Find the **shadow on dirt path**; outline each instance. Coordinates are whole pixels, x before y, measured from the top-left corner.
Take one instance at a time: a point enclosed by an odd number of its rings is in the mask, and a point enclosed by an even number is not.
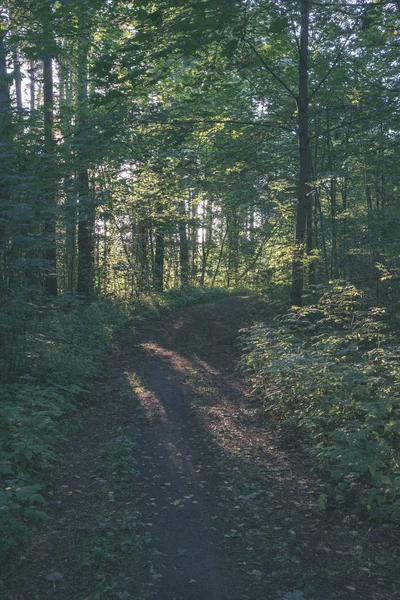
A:
[[[398,546],[389,536],[383,536],[342,512],[327,513],[318,507],[321,484],[296,446],[290,445],[284,435],[265,419],[235,370],[238,355],[237,330],[249,325],[258,314],[254,298],[231,297],[218,302],[170,313],[127,332],[112,360],[111,371],[104,381],[94,384],[92,404],[88,408],[81,429],[71,433],[52,476],[50,493],[50,520],[32,537],[32,542],[7,582],[6,599],[21,600],[151,599],[160,600],[333,600],[337,599],[392,600],[399,597]]]

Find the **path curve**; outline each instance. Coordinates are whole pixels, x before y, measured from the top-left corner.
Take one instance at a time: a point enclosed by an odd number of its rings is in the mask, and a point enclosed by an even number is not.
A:
[[[239,355],[238,330],[253,323],[259,311],[253,298],[241,296],[168,313],[125,332],[113,354],[105,377],[92,384],[91,398],[77,428],[68,435],[52,473],[48,493],[50,521],[36,530],[6,581],[6,600],[247,600],[394,600],[400,587],[397,571],[399,548],[393,539],[371,530],[344,512],[326,513],[317,506],[322,485],[295,444],[288,444],[286,436],[266,420],[235,368]]]

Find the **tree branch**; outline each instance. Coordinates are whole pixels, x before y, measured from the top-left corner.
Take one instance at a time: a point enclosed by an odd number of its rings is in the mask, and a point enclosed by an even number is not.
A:
[[[259,53],[250,41],[245,40],[253,52],[258,58],[261,63],[268,72],[273,76],[275,80],[279,82],[282,87],[287,91],[292,98],[296,101],[296,96],[291,89],[281,77],[275,73],[275,72],[267,63]]]
[[[355,31],[362,17],[361,14],[356,20],[353,28],[349,32],[342,45],[339,50],[339,51],[332,64],[320,81],[316,86],[309,96],[308,101],[309,103],[312,98],[316,95],[337,65],[344,52],[351,37]]]

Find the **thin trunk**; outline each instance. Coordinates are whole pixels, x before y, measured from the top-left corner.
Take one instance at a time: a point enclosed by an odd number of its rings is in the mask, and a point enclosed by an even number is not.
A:
[[[138,276],[138,291],[140,295],[146,290],[147,284],[147,243],[146,245],[147,231],[146,222],[142,219],[137,222],[137,261],[139,273]]]
[[[74,292],[76,284],[76,264],[77,234],[77,204],[76,193],[74,193],[72,178],[68,178],[64,184],[66,199],[65,216],[66,220],[65,233],[66,251],[65,255],[67,290],[69,292]]]
[[[51,173],[54,167],[53,118],[53,104],[54,100],[53,87],[53,67],[51,55],[46,55],[43,61],[43,85],[44,107],[44,137],[46,153],[48,161],[48,167],[50,170],[49,178],[48,203],[48,215],[44,223],[45,243],[45,247],[44,258],[46,262],[46,271],[44,283],[46,294],[50,296],[57,296],[57,278],[56,271],[57,267],[56,263],[57,259],[56,244],[56,220],[54,214],[54,207],[56,202],[56,198],[54,186],[54,179]]]
[[[209,258],[212,246],[213,232],[213,217],[212,200],[208,199],[204,207],[205,215],[203,222],[203,231],[202,256],[201,274],[200,283],[201,287],[205,285],[205,279],[207,268]]]
[[[348,218],[347,214],[348,206],[348,179],[346,175],[341,190],[341,196],[342,204],[341,209],[344,214],[342,219],[340,240],[341,238],[340,251],[340,262],[339,266],[341,270],[340,275],[342,279],[346,279],[348,266],[347,262],[348,244]],[[346,132],[346,139],[344,147],[346,157],[348,155],[349,135]]]
[[[215,283],[220,267],[222,259],[225,243],[229,232],[230,226],[229,222],[227,222],[226,229],[225,233],[221,241],[220,248],[220,250],[217,264],[215,272],[212,280],[211,287],[213,287]]]
[[[326,242],[323,223],[323,217],[321,204],[320,197],[319,193],[316,193],[316,203],[318,208],[318,212],[320,221],[320,226],[322,243],[324,259],[325,271],[326,280],[329,281],[328,262],[327,253]]]
[[[35,71],[36,67],[35,66],[35,62],[32,60],[30,60],[29,76],[30,104],[30,112],[33,113],[35,109]]]
[[[109,240],[107,220],[106,218],[104,221],[103,250],[103,254],[102,258],[103,262],[103,275],[102,290],[104,295],[107,295],[109,282],[108,275],[109,251]]]
[[[332,246],[331,271],[331,276],[334,280],[338,278],[338,256],[337,243],[338,239],[337,232],[337,205],[336,182],[332,177],[330,184],[330,193],[331,215]]]
[[[197,271],[197,265],[198,243],[198,208],[193,198],[193,194],[189,192],[188,212],[191,216],[192,220],[192,225],[190,234],[191,240],[191,277],[192,281],[196,281]]]
[[[335,178],[335,167],[336,167],[332,153],[332,145],[330,133],[330,120],[329,109],[326,110],[326,123],[327,135],[326,137],[327,145],[328,167],[331,174],[330,179],[329,193],[331,213],[331,231],[332,241],[331,258],[330,273],[331,279],[337,279],[339,275],[338,272],[338,241],[337,206],[337,188]]]
[[[7,50],[5,44],[5,40],[6,32],[0,27],[0,296],[5,295],[7,287],[7,276],[5,263],[6,251],[6,229],[5,224],[7,220],[6,214],[3,210],[3,206],[7,206],[10,199],[10,186],[7,175],[10,170],[10,165],[12,161],[12,114],[10,93],[9,86],[9,80],[7,72]]]
[[[343,219],[342,231],[341,258],[341,276],[344,280],[347,275],[346,254],[347,256],[347,216],[345,215]],[[347,178],[344,183],[343,189],[341,191],[342,205],[342,209],[343,213],[347,213]]]
[[[310,0],[301,0],[301,22],[299,56],[299,75],[297,105],[297,115],[299,150],[299,185],[296,221],[295,244],[293,267],[291,298],[292,304],[300,306],[302,302],[304,283],[304,251],[307,222],[311,202],[310,183],[309,137],[308,130],[308,62],[310,7]]]
[[[233,280],[235,285],[239,284],[238,283],[239,253],[239,222],[238,218],[237,209],[233,209],[231,216],[231,224],[229,236],[229,244],[228,267],[228,288],[231,280],[231,274],[233,274]]]
[[[94,220],[94,205],[90,194],[89,177],[85,154],[85,131],[87,127],[88,81],[88,58],[90,34],[88,28],[88,16],[83,10],[79,16],[78,63],[78,103],[77,112],[78,134],[79,142],[77,156],[79,166],[78,181],[78,194],[79,198],[78,211],[78,272],[77,291],[88,301],[92,300],[94,289],[94,238],[93,234]]]
[[[158,224],[156,229],[155,238],[155,249],[154,266],[153,277],[154,287],[157,292],[162,292],[164,288],[164,256],[165,252],[164,245],[164,237],[163,224]]]
[[[310,198],[309,205],[307,213],[306,234],[306,252],[307,256],[310,260],[308,265],[309,283],[314,286],[316,283],[316,276],[315,263],[312,257],[314,246],[313,218],[313,207],[314,201],[313,196],[310,189]]]
[[[93,294],[93,253],[92,218],[91,203],[89,183],[89,177],[87,169],[82,169],[78,175],[78,194],[79,198],[78,211],[78,268],[77,291],[80,294],[88,301],[92,300]]]
[[[249,209],[249,216],[248,214],[249,220],[248,228],[249,232],[249,238],[251,245],[252,254],[254,254],[255,248],[255,218],[254,203],[252,199]]]
[[[13,54],[13,58],[14,78],[16,94],[16,101],[17,111],[23,111],[22,91],[21,80],[21,72],[18,54],[18,52],[14,50]]]
[[[182,288],[188,285],[189,269],[189,248],[187,234],[187,228],[186,211],[185,202],[183,199],[180,203],[180,217],[178,226],[179,228],[179,253],[180,275],[180,284]]]

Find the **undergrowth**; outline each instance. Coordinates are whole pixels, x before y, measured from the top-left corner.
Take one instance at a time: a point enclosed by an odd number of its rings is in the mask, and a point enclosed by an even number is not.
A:
[[[271,326],[260,323],[243,333],[244,351],[242,366],[267,411],[277,416],[287,425],[294,427],[302,435],[305,447],[316,461],[317,467],[327,475],[332,483],[332,493],[320,498],[324,508],[329,502],[356,506],[364,518],[400,524],[400,341],[395,325],[383,308],[371,307],[361,293],[353,285],[335,283],[315,304],[295,309],[275,318]]]
[[[55,457],[55,445],[60,436],[62,417],[74,411],[78,414],[87,393],[85,386],[88,380],[101,372],[103,356],[115,332],[126,328],[129,322],[150,317],[162,311],[190,304],[216,300],[227,294],[227,290],[216,288],[208,289],[188,288],[142,298],[137,302],[100,301],[87,305],[72,296],[64,296],[50,305],[25,298],[13,302],[0,316],[0,555],[17,545],[33,520],[45,519],[44,500],[41,492],[45,478],[44,471],[50,467]]]

